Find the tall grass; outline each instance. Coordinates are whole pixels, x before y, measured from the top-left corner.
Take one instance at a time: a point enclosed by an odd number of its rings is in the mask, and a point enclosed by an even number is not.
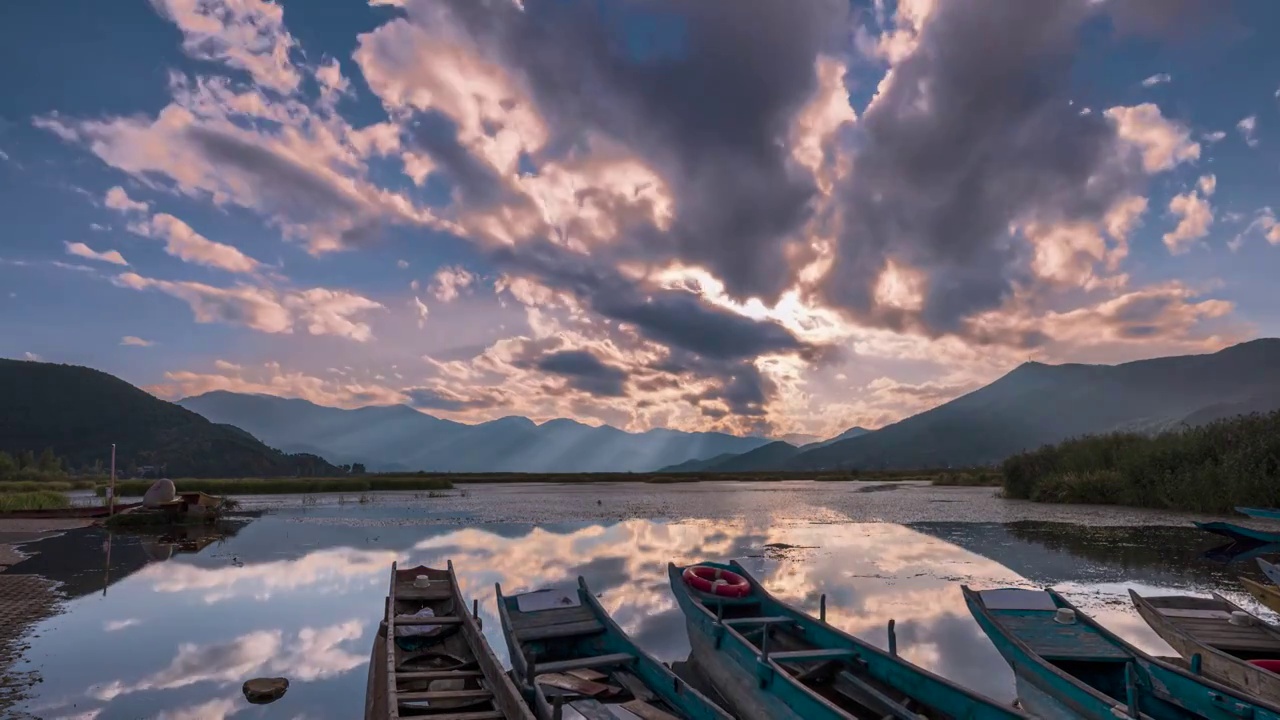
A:
[[[1003,464],[1004,494],[1008,497],[1057,502],[1113,504],[1206,512],[1225,512],[1238,505],[1280,506],[1280,410],[1267,414],[1256,414],[1150,436],[1130,433],[1118,433],[1080,438],[1008,458]]]
[[[64,493],[47,490],[21,492],[0,494],[0,512],[9,512],[34,510],[69,508],[71,504],[69,499]]]
[[[453,485],[449,479],[440,477],[393,477],[359,476],[353,477],[242,479],[205,479],[183,478],[174,481],[178,492],[203,492],[214,495],[233,494],[240,495],[263,494],[295,494],[340,492],[359,493],[383,490],[435,490],[452,489]],[[153,484],[153,480],[126,480],[117,482],[117,495],[125,497],[141,496]],[[105,488],[99,487],[96,494],[105,495]]]
[[[995,487],[1001,486],[1003,480],[1001,474],[994,471],[982,471],[978,472],[944,472],[932,477],[931,484],[935,486]]]
[[[70,480],[68,481],[0,481],[0,494],[15,493],[36,492],[44,490],[58,492],[64,492],[72,490],[91,489],[97,484],[92,480]]]

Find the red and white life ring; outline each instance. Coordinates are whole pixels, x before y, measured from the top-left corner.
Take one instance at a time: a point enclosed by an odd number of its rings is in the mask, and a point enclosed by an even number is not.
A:
[[[746,596],[750,593],[750,585],[744,577],[731,571],[717,567],[705,566],[689,566],[682,573],[682,580],[689,586],[704,593],[713,594],[720,596],[738,598]]]

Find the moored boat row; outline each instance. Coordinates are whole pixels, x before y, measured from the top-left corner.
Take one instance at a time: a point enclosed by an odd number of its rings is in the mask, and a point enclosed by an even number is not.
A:
[[[585,582],[507,596],[497,585],[498,614],[513,670],[507,674],[482,634],[475,605],[468,611],[450,564],[448,570],[395,569],[370,669],[366,720],[417,716],[438,720],[563,719],[740,720],[998,720],[1030,717],[1095,720],[1140,719],[1280,720],[1280,676],[1266,660],[1280,657],[1280,632],[1224,598],[1145,597],[1131,593],[1139,612],[1165,640],[1189,661],[1190,669],[1148,655],[1111,633],[1052,590],[1019,589],[961,590],[971,613],[1013,670],[1020,708],[986,698],[906,661],[898,654],[891,620],[887,653],[827,623],[824,596],[817,617],[775,598],[739,564],[709,562],[687,567],[668,565],[669,583],[686,622],[694,662],[717,695],[712,699],[644,651],[614,622]]]

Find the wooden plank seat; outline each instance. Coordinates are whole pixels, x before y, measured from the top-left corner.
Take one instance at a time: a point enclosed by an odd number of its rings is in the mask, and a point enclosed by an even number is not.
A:
[[[912,712],[907,705],[894,700],[870,684],[845,670],[837,675],[833,687],[837,692],[867,707],[874,712],[882,714],[884,719],[915,720],[919,717],[916,713]]]
[[[462,618],[455,616],[420,617],[408,615],[402,615],[395,618],[394,623],[397,627],[441,625],[457,625],[462,623]]]
[[[796,622],[793,618],[784,616],[763,616],[759,617],[750,617],[732,618],[721,620],[724,625],[735,628],[743,626],[761,625],[792,624]]]
[[[414,692],[397,692],[397,698],[400,703],[418,702],[428,700],[477,699],[492,697],[492,692],[486,689],[474,689],[470,690],[449,690]]]
[[[534,674],[539,675],[549,673],[558,673],[578,669],[584,669],[633,663],[636,659],[634,655],[626,653],[610,654],[543,663],[534,664]]]
[[[502,720],[506,717],[501,711],[493,710],[476,711],[456,713],[436,714],[432,714],[424,717],[428,717],[432,720]]]
[[[587,620],[524,628],[515,632],[516,637],[522,642],[541,641],[595,634],[604,632],[604,625],[596,619]]]
[[[856,651],[849,649],[836,649],[814,649],[773,652],[768,655],[769,659],[778,662],[809,662],[854,658]]]
[[[483,673],[478,670],[435,670],[431,671],[403,671],[397,673],[397,680],[411,679],[418,680],[457,679],[466,679],[479,678],[483,677]]]

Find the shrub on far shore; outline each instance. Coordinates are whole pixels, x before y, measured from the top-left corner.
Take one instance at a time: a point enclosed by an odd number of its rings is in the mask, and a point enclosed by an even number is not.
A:
[[[0,494],[0,512],[9,512],[66,508],[71,506],[70,500],[64,493],[48,490],[38,490],[40,491],[9,493]]]
[[[1005,497],[1057,502],[1113,504],[1204,512],[1226,512],[1239,505],[1270,507],[1280,506],[1280,411],[1228,419],[1150,436],[1133,433],[1116,433],[1075,439],[1011,457],[1002,464]]]

